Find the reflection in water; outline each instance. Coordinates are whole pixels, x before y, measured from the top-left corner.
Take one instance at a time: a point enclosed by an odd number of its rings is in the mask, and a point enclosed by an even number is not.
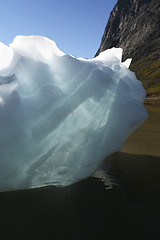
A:
[[[144,206],[146,204],[153,208],[156,208],[156,206],[160,209],[160,154],[160,106],[148,106],[147,109],[149,113],[149,117],[147,121],[134,133],[129,137],[126,143],[121,152],[115,154],[109,157],[113,159],[112,164],[111,162],[112,168],[115,173],[114,175],[118,175],[122,182],[125,190],[129,195],[132,195],[133,200],[140,203],[141,200],[141,206]]]
[[[160,232],[159,228],[160,222],[160,106],[148,106],[147,109],[149,113],[149,117],[147,121],[135,132],[128,138],[123,148],[120,152],[114,154],[106,159],[101,169],[105,168],[113,183],[117,183],[119,189],[123,196],[127,200],[127,204],[136,211],[139,211],[141,218],[141,223],[145,231],[143,237],[145,239],[160,239]]]
[[[114,187],[114,183],[117,183],[121,191],[125,196],[132,204],[136,204],[140,208],[151,208],[154,210],[160,209],[160,190],[159,192],[160,186],[160,157],[149,156],[145,155],[136,155],[120,152],[118,152],[105,160],[103,165],[107,172],[108,167],[108,174],[113,182],[112,184]],[[113,180],[112,178],[113,175]]]
[[[97,169],[96,173],[92,176],[98,179],[102,182],[103,182],[103,183],[105,187],[105,189],[112,189],[112,187],[117,185],[115,181],[113,179],[113,173],[111,178],[109,177],[108,168],[108,164],[105,165],[104,163],[101,168],[98,170]]]
[[[143,239],[146,230],[142,223],[141,214],[128,206],[124,198],[116,187],[108,190],[104,189],[104,184],[95,178],[88,178],[88,179],[64,188],[49,187],[31,190],[20,191],[0,193],[0,200],[1,212],[0,216],[1,224],[0,238],[3,239],[29,239],[54,239],[59,240],[63,239],[90,240],[102,240],[133,239]]]
[[[62,239],[77,240],[115,240],[119,239],[134,240],[160,240],[160,231],[159,229],[160,223],[160,166],[159,140],[160,134],[160,112],[149,110],[150,117],[143,126],[134,133],[127,141],[122,151],[111,156],[105,160],[100,170],[92,177],[67,187],[62,188],[48,187],[38,189],[19,191],[0,193],[0,239],[45,239],[64,240]]]

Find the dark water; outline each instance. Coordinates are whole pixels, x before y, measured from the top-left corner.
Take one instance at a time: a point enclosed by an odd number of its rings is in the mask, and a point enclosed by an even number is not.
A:
[[[160,109],[157,107],[149,109],[150,117],[143,126],[128,139],[122,151],[115,154],[106,159],[100,170],[94,176],[66,188],[47,187],[38,189],[0,193],[0,239],[24,239],[28,240],[37,239],[54,239],[59,240],[63,239],[86,240],[114,240],[123,239],[160,240]]]

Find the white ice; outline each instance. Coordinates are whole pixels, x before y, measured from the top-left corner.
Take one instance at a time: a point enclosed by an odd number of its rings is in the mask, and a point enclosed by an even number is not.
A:
[[[122,54],[122,49],[113,48],[105,51],[95,58],[88,60],[67,55],[58,49],[55,43],[45,37],[37,36],[17,36],[9,47],[1,43],[0,46],[0,191],[31,188],[49,185],[63,186],[68,185],[87,177],[93,173],[98,169],[105,157],[121,149],[127,137],[142,124],[147,117],[147,113],[143,105],[145,96],[145,92],[140,81],[136,79],[135,74],[127,68],[131,60],[127,60],[124,64],[121,60]]]

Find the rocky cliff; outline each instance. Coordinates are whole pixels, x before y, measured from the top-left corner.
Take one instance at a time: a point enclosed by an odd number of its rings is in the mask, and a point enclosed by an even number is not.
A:
[[[100,47],[96,54],[97,56],[100,52],[112,47],[119,47],[123,48],[123,59],[131,57],[132,61],[131,70],[135,71],[137,77],[141,80],[143,84],[146,89],[160,87],[160,0],[118,0],[117,3],[111,13],[103,35]]]

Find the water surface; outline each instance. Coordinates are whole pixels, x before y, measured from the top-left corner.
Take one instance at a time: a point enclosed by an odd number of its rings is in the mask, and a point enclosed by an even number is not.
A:
[[[121,151],[107,158],[104,162],[101,168],[94,176],[70,186],[62,188],[57,188],[52,186],[38,189],[0,193],[0,239],[52,239],[59,240],[63,239],[86,240],[115,240],[122,239],[130,240],[134,239],[149,240],[159,240],[160,238],[160,174],[160,112],[159,108],[154,107],[148,108],[149,114],[149,118],[140,129],[137,130],[133,135],[129,137]]]

